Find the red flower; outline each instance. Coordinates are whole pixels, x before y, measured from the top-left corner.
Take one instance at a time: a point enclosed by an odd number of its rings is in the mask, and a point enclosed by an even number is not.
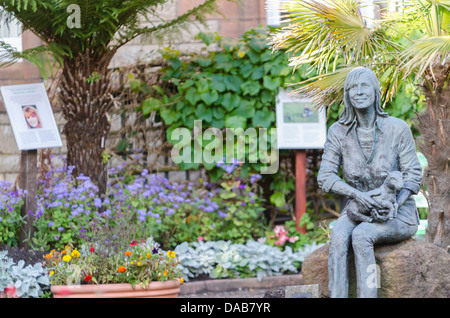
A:
[[[90,250],[91,253],[94,253],[95,252],[95,248],[93,247],[91,247]]]
[[[132,241],[130,244],[130,246],[136,246],[138,243],[138,241],[134,240],[136,241]]]
[[[4,289],[4,293],[6,294],[8,298],[16,298],[18,297],[16,293],[16,290],[14,285],[10,286],[12,287],[8,287]]]
[[[87,275],[84,279],[85,282],[87,282],[91,281],[92,277],[92,275]]]

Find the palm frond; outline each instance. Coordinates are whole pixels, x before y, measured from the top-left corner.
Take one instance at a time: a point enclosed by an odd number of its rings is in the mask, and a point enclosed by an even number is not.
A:
[[[420,78],[427,69],[431,69],[438,63],[444,64],[446,60],[450,57],[450,36],[437,36],[435,37],[428,37],[417,40],[404,52],[399,56],[402,60],[402,68],[407,76],[412,73],[416,73],[416,79]]]
[[[341,68],[333,72],[316,76],[296,84],[300,87],[293,90],[291,94],[300,94],[312,100],[313,104],[317,107],[326,107],[335,103],[342,101],[343,93],[343,89],[346,77],[350,71],[358,66],[349,66],[347,67]]]
[[[283,2],[287,14],[284,15],[291,24],[287,27],[283,28],[281,32],[272,36],[271,43],[274,49],[285,49],[294,55],[291,62],[297,65],[311,63],[319,69],[319,73],[324,73],[331,65],[335,71],[336,59],[340,57],[344,58],[343,64],[347,65],[356,64],[365,64],[382,50],[384,38],[382,33],[376,28],[367,28],[359,10],[361,6],[357,0],[325,0],[321,1],[315,0],[301,0],[299,1],[287,1]]]

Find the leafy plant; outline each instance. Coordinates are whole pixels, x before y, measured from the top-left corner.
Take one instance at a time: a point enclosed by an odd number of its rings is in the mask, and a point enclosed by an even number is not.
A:
[[[50,274],[50,281],[52,285],[93,284],[130,283],[133,287],[138,284],[144,287],[153,281],[160,281],[175,280],[180,278],[178,271],[175,267],[178,263],[175,252],[171,251],[164,252],[160,249],[158,244],[151,238],[141,241],[132,241],[127,248],[116,249],[107,242],[98,242],[95,244],[85,245],[81,247],[79,251],[70,244],[66,246],[62,252],[54,251],[46,256],[46,267]]]
[[[307,245],[295,252],[289,246],[283,250],[266,244],[264,240],[260,241],[251,240],[243,244],[236,244],[229,241],[214,241],[204,242],[182,243],[175,248],[175,252],[179,255],[180,264],[178,266],[183,274],[185,281],[203,274],[207,274],[212,278],[241,277],[256,277],[260,280],[267,276],[280,275],[284,273],[296,273],[305,257],[322,245],[314,243]]]
[[[25,262],[21,259],[16,265],[12,258],[7,257],[8,251],[0,251],[0,292],[5,292],[10,297],[33,298],[37,298],[42,296],[49,285],[49,278],[41,263],[38,263],[24,267]]]
[[[0,183],[0,243],[5,243],[10,246],[18,246],[18,239],[22,222],[21,211],[21,207],[23,204],[23,190],[14,190],[14,187],[12,183],[2,180]]]

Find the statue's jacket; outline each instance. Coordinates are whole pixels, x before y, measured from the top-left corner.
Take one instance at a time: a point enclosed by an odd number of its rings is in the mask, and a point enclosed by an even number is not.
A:
[[[332,193],[332,187],[337,182],[344,182],[338,175],[341,166],[343,177],[346,183],[360,191],[365,192],[372,190],[381,186],[386,178],[386,172],[395,171],[401,171],[403,175],[404,187],[408,189],[415,195],[419,192],[422,176],[422,169],[416,153],[415,143],[410,128],[403,120],[391,116],[383,117],[378,115],[375,123],[373,147],[370,156],[366,157],[358,141],[356,130],[357,123],[356,118],[351,124],[347,125],[336,122],[329,128],[322,158],[318,179],[318,183],[322,190],[328,193]],[[412,225],[418,224],[419,220],[414,198],[411,196],[398,210],[397,218],[406,223]]]

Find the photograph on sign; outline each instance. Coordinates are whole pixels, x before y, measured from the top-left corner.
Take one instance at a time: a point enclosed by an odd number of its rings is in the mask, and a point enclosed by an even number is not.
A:
[[[279,149],[322,149],[326,140],[326,118],[324,110],[320,110],[312,104],[311,100],[297,95],[290,95],[288,90],[280,90],[277,96],[276,105],[277,139]]]
[[[19,150],[28,150],[46,148],[62,147],[62,143],[60,135],[47,94],[45,87],[43,83],[36,83],[34,84],[10,85],[0,87],[3,99],[10,121],[17,145]]]

